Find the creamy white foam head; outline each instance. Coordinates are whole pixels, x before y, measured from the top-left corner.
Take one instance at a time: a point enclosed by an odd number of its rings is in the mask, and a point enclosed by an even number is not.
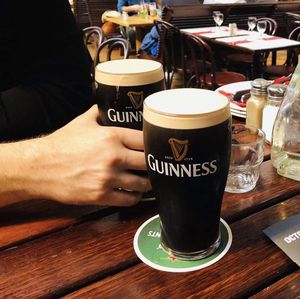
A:
[[[143,116],[146,121],[161,127],[180,129],[189,129],[209,127],[223,122],[231,116],[230,112],[229,101],[225,96],[213,91],[203,89],[189,88],[182,88],[178,89],[174,89],[157,92],[147,97],[144,102],[144,107]]]
[[[163,69],[161,63],[155,61],[143,59],[121,59],[117,60],[114,60],[101,63],[96,66],[95,78],[97,82],[107,85],[114,86],[137,86],[154,83],[163,80],[164,76]]]

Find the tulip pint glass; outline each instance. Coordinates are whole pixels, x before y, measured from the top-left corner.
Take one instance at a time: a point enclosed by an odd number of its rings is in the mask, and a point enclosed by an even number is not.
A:
[[[155,61],[140,59],[119,59],[105,62],[98,64],[95,71],[96,87],[96,101],[98,105],[100,113],[100,124],[107,126],[116,126],[142,130],[142,126],[143,120],[142,116],[143,102],[146,97],[152,93],[165,89],[164,72],[161,63]]]
[[[213,253],[218,247],[220,243],[220,234],[219,229],[221,205],[229,166],[231,146],[231,118],[228,100],[223,95],[207,90],[186,88],[161,91],[153,94],[145,99],[143,112],[144,120],[143,126],[146,162],[149,176],[155,196],[159,202],[159,212],[161,224],[161,245],[166,251],[179,259],[192,260],[203,258]]]

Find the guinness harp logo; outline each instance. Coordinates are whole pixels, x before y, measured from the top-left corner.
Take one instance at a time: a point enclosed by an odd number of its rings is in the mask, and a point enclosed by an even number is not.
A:
[[[170,138],[168,141],[171,146],[172,151],[175,161],[180,161],[184,159],[187,153],[188,149],[188,140],[179,140],[174,138]]]
[[[143,91],[138,92],[130,91],[126,94],[128,95],[133,106],[136,110],[141,108],[143,103],[144,97]]]

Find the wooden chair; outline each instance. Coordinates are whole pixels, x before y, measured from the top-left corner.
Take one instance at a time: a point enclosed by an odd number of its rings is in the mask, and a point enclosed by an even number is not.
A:
[[[164,69],[165,74],[166,86],[167,90],[171,88],[174,75],[181,70],[183,70],[181,56],[182,58],[181,34],[180,29],[174,25],[166,21],[162,20],[155,21],[155,25],[159,33],[160,38],[159,43],[159,57]]]
[[[180,55],[175,54],[175,46],[178,50],[178,45],[180,45],[180,30],[169,22],[172,20],[173,14],[173,9],[165,5],[162,10],[162,20],[157,20],[153,23],[159,35],[158,46],[158,51],[156,56],[153,56],[148,53],[143,51],[139,51],[138,58],[154,60],[160,62],[163,66],[165,77],[166,88],[169,89],[171,88],[173,77],[177,69],[176,65],[179,66],[176,62],[176,57],[180,59]]]
[[[274,65],[266,66],[262,68],[263,77],[269,79],[275,79],[279,77],[286,76],[287,76],[294,72],[298,62],[299,49],[297,48],[293,48],[295,49],[291,49],[287,50],[287,56],[285,62],[281,65]],[[300,26],[298,26],[291,31],[289,35],[289,39],[300,41]]]
[[[183,52],[183,67],[184,75],[186,79],[186,87],[202,88],[214,90],[219,87],[227,84],[236,82],[245,81],[246,79],[245,75],[239,73],[226,71],[218,71],[216,67],[216,63],[213,52],[210,46],[202,39],[198,36],[188,33],[182,32]]]
[[[139,50],[138,57],[142,59],[148,59],[153,60],[160,61],[162,52],[160,47],[161,45],[160,40],[159,43],[158,52],[156,56],[153,56],[145,51]],[[173,17],[173,14],[174,10],[168,6],[164,6],[162,9],[162,15],[161,19],[166,22],[170,23]],[[154,25],[158,31],[159,33],[161,29],[156,27],[158,26]]]
[[[96,93],[95,73],[95,69],[98,63],[114,59],[121,59],[120,53],[122,52],[123,54],[123,58],[126,59],[129,57],[129,44],[127,40],[121,37],[114,37],[116,38],[111,38],[103,41],[98,47],[93,58],[93,61],[91,69],[92,85],[93,94],[95,95]],[[118,51],[118,53],[114,58],[114,49],[118,50],[122,49],[122,51]]]
[[[73,10],[76,21],[80,29],[91,25],[87,8],[87,5],[85,0],[73,0]]]
[[[90,26],[82,29],[83,33],[83,41],[86,48],[91,57],[91,59],[93,62],[91,68],[91,76],[94,81],[95,65],[95,61],[98,49],[104,40],[104,34],[101,28],[97,26]]]
[[[241,70],[245,69],[246,70],[245,74],[247,75],[249,79],[255,79],[253,78],[254,70],[254,58],[253,54],[251,54],[240,52],[236,52],[238,53],[233,53],[226,56],[225,58],[227,65],[229,69],[237,69]],[[276,20],[275,20],[271,18],[263,17],[264,18],[260,18],[256,21],[265,21],[267,25],[265,33],[269,35],[275,35],[278,26]],[[264,52],[260,57],[260,64],[265,67],[270,52]],[[276,59],[276,52],[272,53],[272,61],[274,62]]]
[[[285,21],[287,36],[291,33],[293,29],[300,26],[300,14],[292,12],[286,12],[284,16],[285,16]]]
[[[104,40],[105,39],[103,31],[100,27],[96,26],[90,26],[82,29],[83,33],[83,40],[86,47],[87,47],[88,49],[89,45],[95,44],[94,45],[96,49],[97,50],[99,46]]]
[[[127,59],[129,56],[129,44],[128,40],[122,37],[115,37],[106,40],[100,44],[99,48],[98,48],[94,62],[94,66],[96,67],[98,63],[115,59],[122,59],[120,58]],[[119,51],[120,47],[122,49],[123,57],[121,57],[119,53],[115,57],[113,56],[114,52],[114,50],[118,49]]]

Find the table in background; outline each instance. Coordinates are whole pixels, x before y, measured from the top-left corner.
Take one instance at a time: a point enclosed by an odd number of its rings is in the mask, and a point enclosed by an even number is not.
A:
[[[136,48],[137,52],[141,45],[145,32],[145,28],[149,30],[149,27],[153,26],[154,22],[158,17],[153,17],[149,16],[145,17],[141,17],[140,15],[135,15],[131,16],[128,16],[128,18],[126,21],[122,16],[118,17],[105,17],[105,20],[124,27],[135,27],[136,33]]]
[[[300,183],[277,175],[269,159],[262,163],[260,177],[256,188],[252,191],[242,194],[225,193],[222,208],[222,217],[230,225],[233,235],[233,243],[227,254],[215,264],[197,271],[186,273],[171,273],[155,270],[141,262],[135,254],[133,247],[133,236],[142,223],[158,213],[157,201],[143,202],[134,207],[122,208],[110,208],[90,206],[82,207],[68,206],[48,201],[29,201],[16,204],[0,209],[0,298],[83,298],[185,298],[189,297],[204,298],[244,298],[253,296],[255,298],[295,298],[300,295],[300,270],[281,250],[264,235],[263,229],[285,218],[300,213]]]
[[[228,27],[222,26],[220,31],[214,27],[194,28],[186,29],[182,29],[182,31],[188,32],[199,36],[207,41],[214,46],[221,47],[234,50],[235,51],[242,51],[246,53],[250,53],[254,55],[254,69],[255,73],[254,77],[257,78],[261,76],[260,68],[262,68],[260,58],[262,53],[269,52],[275,52],[279,50],[287,50],[287,49],[300,47],[300,42],[281,37],[276,36],[272,36],[264,34],[262,39],[257,32],[250,32],[246,30],[242,30],[238,29],[236,36],[229,36],[229,32]],[[276,57],[275,54],[271,64],[275,64],[276,63],[275,59]]]

